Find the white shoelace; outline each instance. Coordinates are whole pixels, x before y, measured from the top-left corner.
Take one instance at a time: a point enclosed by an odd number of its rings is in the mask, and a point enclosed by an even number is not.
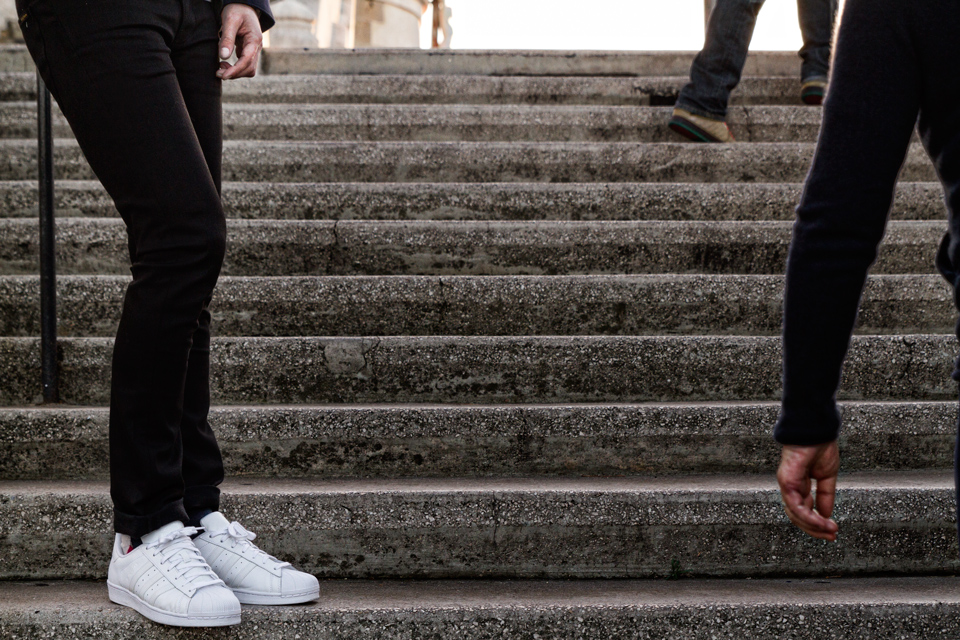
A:
[[[222,542],[226,541],[227,539],[231,540],[231,548],[234,549],[239,546],[242,550],[248,548],[253,549],[255,559],[260,559],[265,558],[270,561],[277,564],[279,568],[293,566],[289,563],[280,561],[276,558],[268,554],[252,543],[257,536],[253,533],[247,530],[238,521],[233,521],[228,525],[227,529],[215,533],[211,533],[211,536],[217,538]]]
[[[147,549],[161,556],[160,565],[168,564],[195,589],[213,585],[224,585],[223,581],[214,573],[192,541],[191,537],[201,531],[194,527],[186,527],[168,534],[155,541],[143,544]]]

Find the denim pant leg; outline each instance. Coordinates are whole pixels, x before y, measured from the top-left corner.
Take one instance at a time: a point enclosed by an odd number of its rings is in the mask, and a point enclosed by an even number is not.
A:
[[[803,40],[803,46],[799,53],[802,59],[801,76],[803,81],[818,79],[826,80],[829,73],[832,33],[838,4],[838,0],[798,0],[798,13],[801,32]]]
[[[708,22],[704,48],[696,57],[691,68],[691,81],[682,89],[676,105],[694,114],[721,120],[725,120],[731,92],[739,83],[756,23],[757,17],[764,0],[718,0]]]

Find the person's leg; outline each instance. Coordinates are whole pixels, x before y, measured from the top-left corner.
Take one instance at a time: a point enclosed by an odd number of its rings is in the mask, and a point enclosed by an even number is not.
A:
[[[690,74],[690,82],[682,89],[676,106],[695,115],[723,121],[726,117],[730,94],[739,83],[760,8],[765,0],[718,0],[708,21],[704,47],[694,60]]]
[[[810,105],[821,105],[827,89],[828,81],[833,24],[837,6],[836,0],[798,0],[798,12],[803,44],[799,54],[802,59],[800,96],[803,103]]]
[[[183,449],[182,472],[184,483],[184,505],[191,526],[198,526],[202,517],[219,509],[219,486],[224,476],[222,459],[215,436],[208,422],[210,402],[210,329],[209,297],[203,300],[188,360],[180,428]],[[184,17],[178,38],[173,43],[172,59],[185,105],[190,116],[211,177],[218,193],[221,189],[222,127],[221,82],[215,75],[219,64],[217,15],[211,3],[204,0],[186,0]]]
[[[817,79],[826,81],[829,75],[830,55],[834,21],[837,9],[837,0],[797,0],[799,22],[804,45],[799,52],[802,61],[801,74],[801,81],[807,81]]]
[[[185,527],[181,424],[192,343],[219,272],[225,246],[225,226],[217,188],[181,93],[172,59],[172,47],[184,18],[181,0],[93,0],[81,3],[70,0],[31,0],[23,9],[25,40],[90,164],[113,199],[128,229],[133,278],[126,294],[114,351],[110,422],[111,482],[116,532],[107,577],[109,600],[134,609],[153,621],[176,626],[220,626],[240,623],[240,601],[209,566],[191,538],[198,531]]]
[[[960,7],[955,3],[944,3],[933,0],[917,0],[914,10],[915,16],[914,31],[921,57],[921,70],[919,79],[922,89],[919,128],[922,141],[935,166],[945,191],[945,200],[949,214],[948,231],[944,237],[937,258],[937,267],[953,287],[956,306],[960,309],[960,212],[960,80],[955,71],[960,58],[960,45],[952,28],[960,18]],[[957,492],[957,505],[960,510],[960,422],[958,422],[958,437],[955,458],[955,480]],[[953,374],[954,380],[960,380],[960,358]],[[960,337],[960,321],[956,330]]]
[[[133,279],[126,292],[113,357],[110,424],[111,484],[117,533],[138,537],[176,520],[185,521],[181,425],[191,349],[205,306],[215,285],[225,251],[225,223],[217,187],[181,92],[171,54],[183,14],[181,2],[165,0],[99,0],[82,4],[68,0],[40,0],[29,4],[28,29],[36,29],[31,51],[43,49],[45,77],[90,164],[114,200],[129,232]]]

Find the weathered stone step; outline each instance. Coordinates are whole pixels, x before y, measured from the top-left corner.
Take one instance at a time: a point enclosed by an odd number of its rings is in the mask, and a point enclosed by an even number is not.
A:
[[[950,573],[958,570],[953,479],[951,471],[852,473],[841,478],[835,517],[841,530],[838,544],[826,544],[808,537],[787,521],[773,474],[745,475],[608,478],[316,480],[309,481],[240,479],[224,482],[222,504],[227,517],[242,517],[244,525],[258,534],[258,544],[307,571],[326,578],[455,578],[478,577],[529,578],[634,578],[684,576],[826,576],[887,573]],[[0,577],[10,579],[104,578],[111,544],[112,509],[106,482],[2,482]]]
[[[749,629],[750,637],[759,640],[797,639],[880,640],[955,634],[957,606],[953,579],[930,577],[811,580],[558,581],[322,581],[319,604],[285,609],[265,607],[245,607],[242,626],[225,629],[221,637],[283,637],[292,625],[312,637],[342,639],[461,638],[471,640],[538,638],[657,638],[665,640],[711,640],[730,634],[730,628]],[[120,607],[104,604],[104,585],[90,582],[42,584],[13,582],[7,585],[12,604],[0,611],[0,630],[5,626],[25,640],[44,637],[43,629],[60,630],[110,639],[126,638],[129,632],[146,639],[179,637],[179,631],[151,623]]]
[[[212,308],[217,336],[503,335],[638,335],[667,334],[780,335],[783,282],[782,276],[663,276],[441,276],[220,277]],[[871,276],[864,293],[857,332],[863,334],[904,333],[949,333],[955,328],[956,314],[950,287],[939,275]],[[112,336],[116,334],[123,295],[129,278],[121,276],[61,276],[58,282],[58,331],[61,336]],[[0,276],[0,336],[39,336],[39,278],[34,276]]]
[[[457,50],[367,49],[343,50],[269,49],[264,52],[263,69],[267,74],[334,74],[338,75],[381,74],[517,76],[688,76],[695,52],[588,51],[486,50]],[[748,57],[744,70],[745,76],[785,76],[799,78],[800,62],[795,52],[753,52]]]
[[[672,107],[467,105],[387,105],[227,104],[223,111],[225,139],[230,140],[490,142],[677,142],[682,139],[667,127]],[[740,142],[814,142],[819,132],[821,109],[799,106],[731,107],[727,121]],[[30,102],[0,103],[0,138],[36,138],[36,105]],[[53,119],[55,136],[74,137],[65,119],[58,111]]]
[[[723,145],[707,145],[692,143],[560,143],[346,142],[227,141],[224,145],[223,179],[229,181],[320,182],[803,182],[815,147],[814,143],[754,143]],[[34,180],[37,170],[37,143],[32,140],[0,140],[0,180]],[[57,179],[93,179],[93,175],[74,140],[58,139],[54,152]],[[932,181],[936,179],[933,166],[919,145],[913,144],[908,154],[900,177],[906,181]]]
[[[211,383],[214,402],[247,404],[392,402],[515,403],[726,401],[775,400],[781,392],[781,340],[777,337],[586,337],[400,337],[352,338],[222,338],[214,340]],[[901,400],[955,400],[956,384],[949,378],[957,352],[954,335],[854,336],[844,371],[840,399]],[[60,340],[61,398],[68,404],[101,405],[108,401],[112,340],[105,338],[68,338]],[[39,338],[0,338],[0,405],[23,405],[39,401]]]
[[[388,219],[545,220],[792,220],[800,196],[801,184],[736,184],[594,183],[572,184],[510,183],[467,184],[449,183],[258,183],[228,182],[223,185],[224,204],[228,217],[262,219]],[[58,216],[117,217],[117,212],[98,182],[65,180],[56,182],[56,205]],[[892,219],[929,220],[946,218],[940,183],[901,182],[891,212]],[[37,218],[37,183],[31,180],[0,182],[0,216]]]
[[[783,274],[792,231],[791,222],[683,222],[611,221],[594,222],[356,221],[301,221],[233,220],[228,223],[228,246],[223,275],[526,275],[694,273]],[[63,273],[115,274],[130,273],[125,227],[119,219],[61,218],[57,225],[59,271]],[[935,254],[946,228],[945,222],[903,221],[890,223],[874,273],[933,273]],[[0,219],[0,274],[36,274],[38,262],[38,236],[35,221],[27,219]]]
[[[12,72],[27,73],[35,73],[35,65],[24,45],[0,44],[0,72],[8,73]]]
[[[779,462],[780,451],[770,434],[780,409],[777,402],[710,404],[510,405],[484,406],[438,405],[213,406],[209,417],[222,451],[228,476],[295,477],[363,477],[618,476],[635,474],[772,473]],[[0,409],[0,480],[107,479],[108,409],[97,407],[70,408]],[[957,402],[953,402],[841,403],[844,425],[840,439],[844,471],[950,469],[957,421]]]
[[[681,88],[690,80],[687,75],[670,77],[510,76],[430,75],[290,75],[272,76],[262,74],[251,80],[223,83],[223,99],[225,103],[419,104],[575,104],[653,106],[674,104]],[[777,104],[800,105],[798,80],[794,77],[763,77],[749,76],[743,78],[731,97],[731,104]],[[34,73],[0,73],[0,101],[36,100],[36,79]]]
[[[709,640],[735,636],[731,629],[741,630],[754,640],[823,640],[901,640],[905,638],[956,637],[960,632],[960,605],[954,577],[905,577],[888,578],[772,579],[747,580],[551,581],[448,580],[434,581],[322,581],[319,601],[296,607],[243,607],[243,624],[217,632],[217,638],[284,638],[294,631],[303,638],[323,638],[333,640],[440,640],[450,638],[466,640],[517,640],[531,638],[597,638],[681,640]],[[128,609],[109,603],[103,582],[19,582],[0,582],[0,634],[21,640],[36,640],[71,636],[124,640],[133,637],[154,640],[182,638],[182,630],[152,623]]]

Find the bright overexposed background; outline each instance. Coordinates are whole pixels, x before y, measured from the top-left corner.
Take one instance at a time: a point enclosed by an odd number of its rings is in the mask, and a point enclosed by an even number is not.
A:
[[[599,50],[699,50],[703,43],[703,0],[446,0],[453,13],[451,24],[454,30],[452,49],[564,49]],[[751,46],[752,50],[798,50],[801,46],[796,0],[768,0],[761,11]],[[424,16],[421,34],[421,47],[429,48],[432,18],[429,10]]]

